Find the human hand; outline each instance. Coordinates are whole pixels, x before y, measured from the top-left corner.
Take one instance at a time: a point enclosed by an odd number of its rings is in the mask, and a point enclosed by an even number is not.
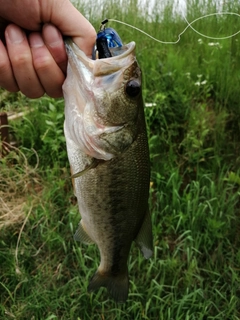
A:
[[[89,56],[92,54],[92,50],[96,37],[96,32],[92,26],[74,7],[69,0],[0,0],[0,86],[12,92],[20,91],[27,96],[31,98],[37,98],[41,96],[45,93],[54,98],[62,96],[62,85],[65,79],[66,68],[67,64],[67,57],[62,36],[63,35],[71,36],[76,44]]]

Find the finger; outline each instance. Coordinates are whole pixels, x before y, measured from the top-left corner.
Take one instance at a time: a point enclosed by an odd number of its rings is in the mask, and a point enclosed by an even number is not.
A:
[[[50,22],[56,26],[60,31],[64,35],[72,37],[74,42],[84,51],[86,55],[91,56],[93,47],[96,40],[96,31],[88,20],[72,5],[70,1],[63,0],[59,1],[52,2],[51,10],[48,10],[48,16],[44,16],[44,14],[47,11],[42,12],[43,16],[43,20],[47,22]]]
[[[62,85],[65,78],[64,74],[61,69],[56,62],[46,46],[40,33],[34,32],[29,35],[29,43],[31,48],[32,54],[33,63],[35,70],[42,85],[46,93],[50,96],[56,98],[62,96]],[[55,49],[55,54],[57,51]],[[59,55],[61,58],[61,53]]]
[[[6,20],[14,22],[23,28],[34,31],[40,30],[43,23],[51,23],[57,27],[63,35],[73,37],[74,42],[90,57],[92,53],[92,49],[96,39],[96,33],[93,27],[90,23],[73,5],[69,0],[42,1],[36,0],[25,0],[24,2],[27,8],[31,7],[31,10],[19,10],[19,6],[20,0],[15,0],[8,1],[4,0],[0,0],[1,16]]]
[[[42,33],[44,42],[52,56],[60,68],[64,73],[66,73],[67,65],[67,56],[62,36],[58,29],[54,26],[51,24],[46,24],[43,26]]]
[[[5,34],[7,48],[13,71],[15,78],[19,88],[23,94],[30,98],[38,98],[44,94],[44,90],[33,67],[32,54],[29,45],[28,41],[24,32],[17,25],[11,24],[7,26]]]
[[[1,87],[11,92],[15,92],[19,91],[19,89],[14,76],[9,59],[6,49],[1,40],[0,42],[0,87]]]

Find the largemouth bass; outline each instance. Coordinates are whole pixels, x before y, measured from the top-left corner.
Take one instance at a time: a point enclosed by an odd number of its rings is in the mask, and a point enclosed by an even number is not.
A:
[[[73,181],[74,192],[77,197],[81,220],[75,235],[75,239],[87,244],[96,243],[100,252],[101,260],[98,270],[92,278],[87,290],[92,291],[101,287],[105,287],[116,302],[125,302],[128,296],[129,284],[127,263],[131,245],[134,240],[140,248],[145,258],[149,258],[152,254],[152,232],[151,221],[148,209],[149,181],[150,176],[149,153],[141,88],[141,71],[135,56],[135,43],[131,42],[121,47],[110,48],[113,57],[93,60],[89,58],[73,43],[71,39],[67,39],[65,43],[68,57],[68,64],[67,77],[63,86],[65,102],[65,117],[64,130]]]

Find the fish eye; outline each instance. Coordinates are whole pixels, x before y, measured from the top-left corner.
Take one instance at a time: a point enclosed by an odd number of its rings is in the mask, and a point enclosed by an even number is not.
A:
[[[140,92],[141,91],[141,87],[139,83],[138,82],[134,80],[130,80],[126,85],[126,92],[128,96],[133,98],[137,96]]]

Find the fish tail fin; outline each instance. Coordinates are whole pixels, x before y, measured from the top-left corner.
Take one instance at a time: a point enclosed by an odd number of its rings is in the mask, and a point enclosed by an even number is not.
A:
[[[129,286],[128,271],[124,274],[112,275],[114,274],[103,274],[98,270],[94,275],[90,281],[88,288],[89,293],[90,292],[100,288],[101,287],[106,287],[108,291],[111,296],[115,301],[119,303],[123,303],[126,302],[128,295]]]

